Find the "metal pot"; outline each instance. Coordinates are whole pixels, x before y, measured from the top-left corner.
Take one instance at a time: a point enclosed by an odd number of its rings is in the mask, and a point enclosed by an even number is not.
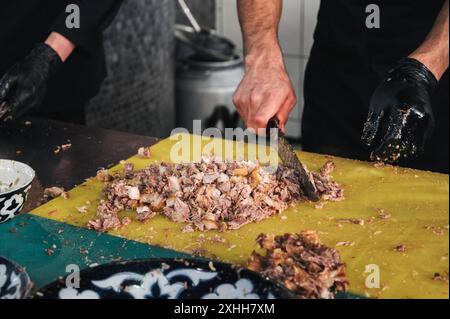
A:
[[[202,130],[207,128],[216,127],[220,129],[231,128],[244,127],[234,106],[232,100],[233,95],[239,84],[244,74],[243,58],[237,54],[233,60],[220,62],[214,61],[206,61],[199,59],[194,56],[186,59],[178,67],[176,81],[176,96],[177,126],[193,131],[193,120],[202,120]]]

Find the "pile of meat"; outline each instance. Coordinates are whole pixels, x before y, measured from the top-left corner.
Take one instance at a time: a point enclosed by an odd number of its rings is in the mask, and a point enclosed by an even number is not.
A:
[[[175,222],[186,224],[184,232],[216,230],[222,231],[238,229],[247,224],[260,221],[276,214],[280,214],[294,203],[306,200],[297,182],[298,177],[293,170],[280,166],[275,172],[255,162],[224,162],[216,158],[204,157],[200,163],[153,165],[136,172],[131,164],[125,163],[124,173],[113,177],[105,170],[99,172],[97,178],[106,183],[104,190],[105,199],[99,205],[96,218],[87,223],[89,228],[99,231],[106,231],[119,228],[130,223],[128,218],[120,219],[119,212],[123,210],[136,210],[136,220],[147,221],[160,213]],[[331,180],[330,175],[334,168],[334,164],[328,161],[319,173],[310,173],[319,192],[325,200],[338,201],[343,200],[343,190],[337,183]]]
[[[282,284],[292,291],[301,299],[317,299],[321,298],[330,299],[334,298],[336,292],[347,290],[348,284],[345,265],[341,263],[339,253],[334,249],[324,246],[320,241],[316,232],[312,231],[307,231],[299,235],[291,234],[287,234],[283,236],[278,236],[260,235],[257,240],[258,244],[266,251],[265,257],[255,252],[252,255],[248,263],[248,268]]]

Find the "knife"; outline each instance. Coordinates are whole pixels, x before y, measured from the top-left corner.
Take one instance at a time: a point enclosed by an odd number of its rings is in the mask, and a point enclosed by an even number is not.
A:
[[[276,139],[275,138],[274,133],[276,128],[278,132],[278,153],[285,166],[294,170],[298,173],[299,177],[299,184],[303,192],[310,201],[315,202],[320,201],[320,196],[314,183],[310,175],[295,153],[293,148],[286,138],[282,132],[279,127],[279,122],[277,118],[273,118],[269,121],[267,129],[269,130],[269,134],[272,140]]]

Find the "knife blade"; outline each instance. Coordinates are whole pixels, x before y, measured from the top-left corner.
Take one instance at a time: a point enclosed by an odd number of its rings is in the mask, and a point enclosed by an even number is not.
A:
[[[292,146],[286,138],[282,132],[279,127],[279,122],[277,118],[272,118],[268,124],[269,135],[270,135],[272,140],[274,137],[274,129],[278,130],[278,153],[285,166],[294,170],[298,173],[299,177],[299,184],[303,192],[310,201],[315,202],[320,201],[320,196],[310,174],[307,171],[305,167],[297,156]]]

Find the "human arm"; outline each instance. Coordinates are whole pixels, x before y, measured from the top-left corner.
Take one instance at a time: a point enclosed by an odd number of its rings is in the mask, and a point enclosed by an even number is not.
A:
[[[44,43],[38,43],[27,57],[13,65],[0,79],[0,121],[8,119],[15,119],[19,118],[31,110],[40,106],[46,94],[48,82],[54,74],[58,73],[64,63],[76,49],[81,51],[88,55],[99,49],[97,44],[101,42],[101,34],[113,19],[123,1],[115,0],[80,0],[72,2],[80,8],[80,28],[69,28],[66,23],[68,12],[62,12],[52,28],[53,32],[48,36]]]
[[[365,144],[373,148],[372,160],[395,163],[402,159],[417,157],[423,152],[426,144],[434,130],[435,120],[431,104],[432,97],[444,72],[448,69],[449,59],[449,1],[447,0],[440,13],[433,28],[421,46],[408,57],[401,59],[379,86],[371,99],[368,118],[365,124],[362,139]],[[374,145],[379,136],[380,142]]]
[[[277,116],[283,131],[290,112],[297,102],[295,91],[286,70],[278,38],[278,28],[281,17],[282,7],[282,0],[238,0],[238,9],[244,42],[245,66],[245,74],[234,96],[234,104],[249,129],[264,132],[270,119]]]

